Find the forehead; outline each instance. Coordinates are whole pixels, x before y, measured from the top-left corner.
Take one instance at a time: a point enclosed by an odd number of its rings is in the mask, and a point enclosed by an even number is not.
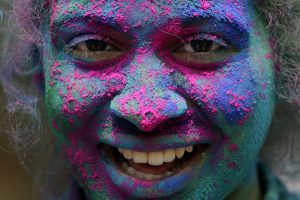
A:
[[[215,18],[216,20],[233,24],[245,30],[249,28],[249,10],[251,7],[249,0],[165,0],[79,0],[53,0],[51,3],[51,14],[50,23],[53,25],[58,26],[69,20],[80,19],[89,19],[96,20],[100,22],[125,29],[145,28],[149,29],[158,27],[171,21],[179,21],[179,23],[192,23],[198,20]]]

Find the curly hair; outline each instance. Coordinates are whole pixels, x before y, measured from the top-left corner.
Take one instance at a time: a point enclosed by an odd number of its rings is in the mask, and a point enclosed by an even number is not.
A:
[[[14,0],[13,10],[8,8],[12,5],[5,1],[2,5],[7,11],[3,16],[15,16],[4,21],[8,24],[3,24],[0,34],[4,39],[0,56],[0,80],[7,99],[5,99],[6,103],[7,114],[9,121],[13,121],[12,128],[8,135],[11,139],[11,145],[18,153],[22,152],[21,160],[27,153],[32,153],[45,146],[45,142],[52,143],[50,136],[43,103],[43,96],[42,73],[42,65],[39,50],[43,45],[43,36],[41,35],[40,28],[41,22],[49,15],[49,9],[43,0]],[[288,102],[289,105],[295,106],[295,110],[299,110],[300,104],[300,0],[257,0],[257,6],[260,13],[266,21],[267,28],[272,38],[270,39],[274,50],[274,58],[276,65],[276,83],[278,102]],[[10,29],[13,34],[3,34],[4,30]],[[293,111],[294,113],[299,115],[300,113]],[[300,117],[294,117],[295,121]],[[39,80],[40,86],[36,84]]]
[[[296,0],[289,0],[285,1],[281,0],[269,0],[262,3],[259,6],[261,12],[264,16],[268,22],[268,26],[269,32],[274,38],[272,38],[273,46],[275,50],[275,58],[276,64],[279,70],[277,85],[277,92],[278,96],[286,100],[290,103],[297,104],[295,105],[300,106],[300,37],[300,1]]]

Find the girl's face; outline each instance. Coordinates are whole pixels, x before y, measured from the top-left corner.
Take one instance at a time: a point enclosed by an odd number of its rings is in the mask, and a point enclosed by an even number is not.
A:
[[[178,1],[166,0],[162,1],[134,0],[53,0],[51,4],[51,15],[43,30],[47,41],[43,51],[43,62],[46,90],[46,101],[53,133],[57,144],[72,168],[73,175],[90,199],[120,199],[166,197],[170,199],[221,199],[233,191],[244,177],[253,170],[259,150],[265,138],[271,118],[274,104],[273,62],[267,36],[252,0],[212,0]]]

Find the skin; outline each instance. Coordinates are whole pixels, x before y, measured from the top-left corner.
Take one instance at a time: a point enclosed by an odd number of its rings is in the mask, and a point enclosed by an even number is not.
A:
[[[43,65],[45,81],[45,95],[52,131],[55,136],[57,145],[72,169],[73,175],[90,199],[124,199],[165,197],[169,199],[223,199],[231,193],[232,199],[247,191],[254,191],[255,195],[248,199],[259,199],[258,178],[249,178],[251,174],[256,174],[257,155],[266,136],[274,107],[274,90],[272,53],[268,43],[268,37],[251,1],[241,0],[181,1],[115,1],[108,3],[104,1],[70,0],[70,1],[51,1],[51,13],[43,28],[46,43],[43,49]],[[202,164],[197,163],[181,175],[159,182],[148,182],[119,175],[98,146],[103,143],[119,147],[143,151],[152,151],[209,142],[209,148]],[[223,48],[199,55],[191,51],[187,52],[191,40],[198,38],[211,40]],[[112,47],[95,55],[82,49],[80,45],[91,38],[108,42]]]

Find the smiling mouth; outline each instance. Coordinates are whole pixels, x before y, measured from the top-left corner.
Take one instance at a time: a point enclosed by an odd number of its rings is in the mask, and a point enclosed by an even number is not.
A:
[[[130,149],[118,148],[110,145],[104,144],[103,147],[104,152],[107,156],[118,168],[121,172],[129,176],[148,181],[160,180],[177,174],[196,163],[201,163],[203,161],[209,146],[209,144],[205,143],[185,147],[164,149],[164,150],[152,152],[151,151],[145,152],[135,151]]]

